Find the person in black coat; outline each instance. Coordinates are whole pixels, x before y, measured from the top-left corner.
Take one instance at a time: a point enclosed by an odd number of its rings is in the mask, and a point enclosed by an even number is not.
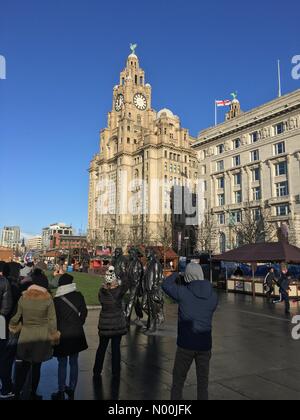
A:
[[[274,267],[271,267],[264,281],[264,290],[266,293],[266,295],[269,300],[271,299],[274,292],[274,285],[276,282],[275,270]]]
[[[54,301],[56,310],[58,330],[61,334],[60,344],[54,348],[54,356],[58,358],[58,382],[59,388],[58,392],[52,395],[52,400],[64,400],[67,393],[69,400],[73,400],[78,380],[78,361],[79,353],[86,350],[88,347],[84,330],[84,326],[88,313],[86,304],[83,295],[77,291],[76,286],[73,282],[73,277],[68,274],[63,274],[59,280],[59,284]],[[68,358],[70,367],[70,383],[68,388],[66,385]]]
[[[114,267],[111,265],[106,274],[105,283],[99,293],[99,299],[102,309],[100,316],[98,328],[100,338],[100,342],[96,357],[94,368],[94,380],[99,382],[102,372],[106,353],[110,340],[112,347],[112,373],[114,377],[119,377],[121,369],[121,344],[122,336],[126,335],[128,331],[126,316],[123,307],[123,299],[129,288],[129,283],[127,278],[117,279]]]
[[[291,277],[287,269],[283,268],[281,271],[281,274],[278,282],[280,295],[280,299],[272,302],[275,304],[283,302],[285,303],[285,311],[286,315],[290,315],[290,300],[289,296],[290,286]]]
[[[10,284],[6,276],[7,274],[7,264],[1,261],[0,264],[0,316],[5,318],[1,320],[4,322],[4,331],[1,331],[1,334],[4,333],[4,338],[0,337],[0,380],[2,385],[1,387],[0,400],[8,399],[13,398],[14,394],[12,392],[12,381],[11,374],[12,366],[9,348],[8,349],[8,344],[9,340],[5,336],[7,337],[7,332],[5,326],[7,326],[10,318],[13,306],[12,295]]]

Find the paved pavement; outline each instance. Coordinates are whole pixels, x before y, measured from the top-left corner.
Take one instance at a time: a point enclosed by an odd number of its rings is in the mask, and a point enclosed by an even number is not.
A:
[[[220,305],[214,320],[214,352],[211,367],[210,400],[281,400],[300,399],[300,367],[299,363],[300,341],[294,341],[291,336],[292,325],[291,319],[285,316],[283,305],[272,306],[261,298],[253,299],[247,296],[220,293]],[[145,337],[136,326],[132,327],[130,334],[122,341],[122,373],[120,383],[113,383],[111,379],[110,366],[110,354],[107,358],[101,386],[94,388],[92,378],[92,369],[98,342],[97,326],[99,311],[90,311],[86,329],[90,349],[80,356],[80,379],[76,397],[80,400],[169,400],[172,377],[172,371],[176,346],[177,305],[167,305],[167,321],[156,337]],[[56,390],[57,384],[56,361],[53,360],[44,365],[40,392],[48,400],[52,392]],[[190,400],[196,399],[196,378],[194,368],[188,378],[185,391],[185,399]],[[293,314],[300,313],[298,304],[292,307]]]

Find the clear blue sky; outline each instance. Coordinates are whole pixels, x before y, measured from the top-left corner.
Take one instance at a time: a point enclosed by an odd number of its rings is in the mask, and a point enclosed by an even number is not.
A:
[[[117,83],[129,52],[129,42],[139,43],[138,54],[142,65],[153,88],[153,107],[158,110],[167,106],[181,117],[183,126],[188,127],[193,135],[214,123],[214,99],[227,99],[233,90],[238,90],[243,109],[247,110],[273,99],[277,94],[276,62],[279,57],[282,63],[283,92],[288,92],[300,88],[300,82],[291,78],[291,58],[300,53],[299,35],[300,7],[299,0],[274,1],[268,0],[239,1],[159,0],[104,1],[99,0],[0,0],[0,54],[5,56],[7,61],[7,80],[0,80],[0,132],[1,146],[0,185],[0,225],[20,225],[23,231],[38,234],[43,226],[56,221],[71,223],[78,229],[87,225],[88,168],[90,159],[98,149],[98,133],[106,124],[107,113],[111,108],[113,86]]]

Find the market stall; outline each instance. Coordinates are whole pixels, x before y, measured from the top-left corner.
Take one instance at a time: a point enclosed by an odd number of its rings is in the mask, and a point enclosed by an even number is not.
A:
[[[281,242],[271,243],[264,243],[247,245],[230,251],[213,258],[214,261],[245,263],[251,264],[252,268],[252,276],[245,276],[241,277],[237,276],[233,276],[227,279],[227,290],[230,292],[250,294],[254,296],[260,296],[264,295],[263,283],[264,278],[255,276],[258,263],[266,263],[270,264],[274,263],[289,264],[300,264],[300,249],[287,243],[289,242],[282,241]],[[291,281],[290,289],[291,287],[290,298],[298,298],[300,295],[300,281],[296,278]],[[279,289],[276,285],[275,290],[275,295],[279,297]]]

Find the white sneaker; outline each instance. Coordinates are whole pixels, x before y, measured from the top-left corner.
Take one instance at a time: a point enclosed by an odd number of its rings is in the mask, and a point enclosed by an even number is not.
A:
[[[7,400],[12,399],[16,396],[15,395],[13,392],[9,392],[11,393],[5,394],[0,393],[0,400]]]

